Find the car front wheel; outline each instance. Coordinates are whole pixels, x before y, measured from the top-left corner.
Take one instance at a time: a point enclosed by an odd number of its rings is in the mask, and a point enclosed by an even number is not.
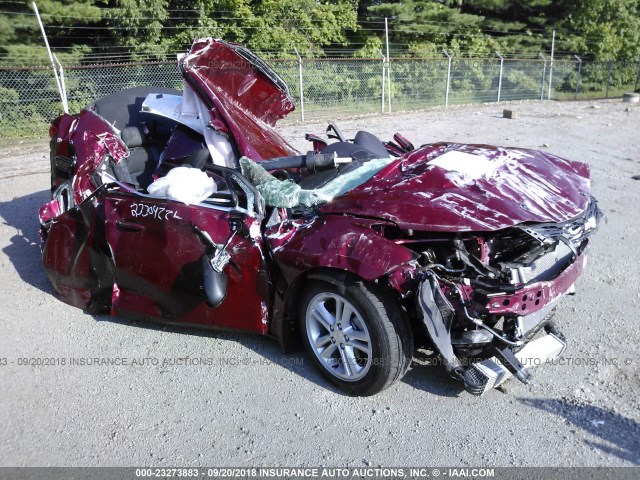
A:
[[[329,380],[348,394],[362,396],[372,395],[382,391],[404,375],[412,358],[413,342],[409,327],[405,322],[398,307],[373,287],[358,281],[347,284],[333,284],[325,282],[312,282],[304,292],[300,306],[301,328],[305,345],[315,363]]]

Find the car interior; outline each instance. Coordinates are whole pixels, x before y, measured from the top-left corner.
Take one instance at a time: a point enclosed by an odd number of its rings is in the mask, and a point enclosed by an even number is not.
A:
[[[114,177],[119,181],[130,185],[143,193],[154,180],[154,175],[164,176],[172,168],[179,166],[189,166],[206,172],[216,183],[217,191],[210,200],[215,203],[227,204],[233,200],[228,184],[229,179],[218,173],[213,164],[203,136],[187,127],[165,117],[142,111],[142,104],[149,94],[181,95],[181,91],[155,87],[134,87],[105,96],[91,104],[88,109],[101,116],[119,131],[122,140],[130,152],[129,156],[117,166],[113,162],[108,166]],[[390,153],[384,143],[374,135],[365,131],[359,131],[351,141],[345,137],[336,125],[330,123],[326,136],[337,141],[329,143],[314,135],[307,135],[308,140],[314,140],[314,147],[322,153],[352,159],[349,163],[341,164],[337,167],[302,175],[298,172],[273,172],[280,178],[286,178],[298,183],[303,189],[313,189],[321,187],[341,174],[354,170],[370,159],[389,158]]]

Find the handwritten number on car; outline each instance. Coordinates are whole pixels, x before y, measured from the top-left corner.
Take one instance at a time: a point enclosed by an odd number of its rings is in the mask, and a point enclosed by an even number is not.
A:
[[[153,205],[142,203],[133,203],[131,206],[131,215],[135,218],[145,218],[150,217],[159,220],[164,221],[172,219],[181,219],[178,215],[177,211]]]

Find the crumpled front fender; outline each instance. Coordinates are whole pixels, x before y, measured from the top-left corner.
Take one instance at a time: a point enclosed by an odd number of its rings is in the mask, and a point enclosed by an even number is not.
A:
[[[367,281],[373,281],[417,258],[414,252],[405,247],[387,239],[371,227],[377,224],[386,223],[377,220],[365,219],[349,216],[328,215],[314,218],[310,220],[296,220],[286,221],[272,227],[265,232],[265,239],[275,261],[281,270],[286,280],[290,284],[300,275],[307,271],[318,268],[330,268],[349,272]]]
[[[388,239],[372,227],[389,222],[347,216],[329,215],[307,219],[286,220],[267,229],[264,238],[268,250],[280,273],[274,280],[276,284],[270,329],[271,334],[278,338],[284,351],[293,351],[297,345],[297,310],[296,300],[306,280],[340,281],[351,274],[370,282],[389,275],[389,285],[401,294],[406,287],[407,273],[416,270],[411,264],[418,256],[411,250]]]

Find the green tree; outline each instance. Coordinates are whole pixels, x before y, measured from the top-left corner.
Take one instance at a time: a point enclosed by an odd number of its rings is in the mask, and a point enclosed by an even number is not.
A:
[[[87,46],[87,31],[72,27],[84,26],[99,23],[101,19],[101,13],[92,0],[39,0],[37,4],[44,23],[49,41],[60,61],[68,64],[77,63],[82,56],[89,50]],[[0,14],[0,52],[3,63],[11,65],[47,65],[49,61],[42,36],[35,16],[31,6],[31,0],[22,2],[8,2],[1,8],[4,13]]]
[[[344,29],[357,30],[356,2],[352,0],[337,0],[326,2],[318,2],[314,0],[264,0],[256,3],[253,10],[255,16],[247,40],[248,47],[260,50],[292,54],[294,48],[298,49],[301,54],[322,54],[322,47],[333,44],[347,46],[347,39]]]
[[[369,7],[369,11],[380,19],[385,17],[389,18],[390,40],[393,46],[391,55],[427,55],[439,52],[444,48],[454,49],[458,52],[472,48],[477,50],[478,44],[477,40],[483,37],[480,27],[485,18],[479,15],[464,13],[458,5],[448,1],[424,0],[408,0],[374,4]]]
[[[504,54],[535,55],[550,48],[551,30],[557,29],[557,51],[579,53],[587,59],[631,60],[640,57],[640,0],[451,0],[109,0],[38,0],[51,45],[62,62],[67,64],[79,62],[87,53],[98,54],[124,52],[134,58],[146,58],[150,55],[160,58],[188,47],[195,37],[211,36],[241,43],[268,56],[293,56],[294,47],[304,55],[323,55],[327,50],[344,49],[360,56],[377,56],[384,45],[384,17],[389,18],[392,55],[415,56],[441,55],[442,49],[447,49],[457,56],[493,55],[496,50]],[[49,64],[30,0],[5,2],[0,13],[0,62],[13,64]]]
[[[152,54],[161,55],[165,52],[162,47],[163,31],[163,25],[169,16],[167,10],[168,0],[101,0],[110,9],[104,10],[106,24],[113,28],[114,39],[122,46],[130,47],[134,52],[142,52]]]
[[[457,54],[474,55],[493,55],[494,51],[499,50],[505,53],[518,53],[535,54],[548,47],[551,29],[562,26],[570,12],[572,2],[565,0],[408,0],[410,1],[371,2],[367,9],[369,13],[380,18],[389,17],[391,34],[397,53],[434,53],[446,48]]]
[[[194,37],[211,36],[241,43],[253,49],[272,55],[293,55],[294,48],[305,54],[321,54],[323,46],[334,44],[347,45],[345,30],[357,30],[356,0],[336,0],[324,2],[313,0],[262,0],[258,1],[242,0],[102,0],[111,8],[106,14],[108,24],[119,29],[114,39],[118,44],[129,47],[133,52],[159,55],[183,49],[191,43]]]
[[[485,33],[500,42],[502,49],[507,52],[513,52],[534,55],[543,50],[547,50],[550,46],[550,40],[552,29],[565,29],[567,20],[570,16],[576,2],[568,0],[476,0],[460,2],[463,11],[472,14],[484,16],[481,28]]]
[[[640,58],[640,1],[634,0],[610,0],[606,1],[592,0],[580,0],[576,5],[570,23],[574,30],[574,34],[569,36],[567,43],[568,48],[587,53],[594,58],[604,60],[634,60]]]

